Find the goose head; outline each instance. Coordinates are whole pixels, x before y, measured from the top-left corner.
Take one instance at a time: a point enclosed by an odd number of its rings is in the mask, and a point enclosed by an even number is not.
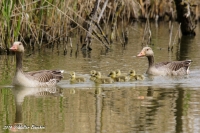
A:
[[[139,57],[143,57],[144,56],[149,57],[154,55],[153,50],[149,47],[144,47],[141,52],[136,56]]]
[[[23,54],[24,50],[24,47],[22,43],[17,41],[18,42],[14,42],[12,47],[9,49],[12,51],[18,52],[22,52]]]

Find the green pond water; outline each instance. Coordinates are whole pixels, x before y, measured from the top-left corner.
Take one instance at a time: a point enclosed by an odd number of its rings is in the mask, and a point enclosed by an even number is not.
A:
[[[68,47],[66,55],[64,55],[64,46],[62,45],[57,49],[45,49],[39,52],[37,51],[28,56],[31,52],[26,49],[23,61],[23,67],[24,71],[31,71],[47,69],[61,69],[65,71],[63,80],[54,88],[22,88],[12,86],[12,80],[15,70],[15,55],[0,55],[0,132],[6,132],[55,133],[139,133],[147,132],[150,133],[167,133],[171,132],[182,133],[195,133],[200,132],[200,41],[199,24],[196,30],[196,37],[183,37],[179,46],[175,41],[173,51],[169,52],[168,49],[169,38],[168,23],[160,23],[157,28],[154,23],[151,23],[152,33],[152,41],[153,45],[149,46],[153,49],[155,57],[155,62],[179,60],[191,59],[193,61],[190,70],[190,74],[185,76],[177,77],[150,76],[145,75],[145,81],[120,82],[109,84],[96,85],[95,83],[89,80],[89,74],[91,70],[101,71],[103,75],[107,75],[112,70],[120,69],[124,73],[128,73],[131,69],[135,69],[138,74],[144,74],[148,66],[147,59],[135,57],[142,49],[141,43],[145,24],[138,23],[134,23],[128,27],[129,31],[129,41],[125,48],[122,47],[119,40],[112,44],[111,50],[105,50],[99,42],[93,39],[92,52],[84,52],[77,48],[77,37],[72,38],[73,48]],[[69,72],[74,71],[79,75],[83,76],[87,79],[84,83],[70,84],[69,79]],[[178,25],[174,23],[174,28],[172,38],[172,43],[176,35]]]

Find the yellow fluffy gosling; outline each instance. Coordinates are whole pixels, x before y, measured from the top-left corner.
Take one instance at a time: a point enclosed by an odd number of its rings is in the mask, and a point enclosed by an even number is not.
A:
[[[103,77],[101,76],[101,72],[96,72],[95,77],[97,78],[93,81],[96,83],[101,84],[109,84],[114,82],[114,80],[112,78],[108,77]]]
[[[83,77],[76,77],[76,76],[75,72],[71,72],[70,75],[71,76],[70,81],[71,83],[75,83],[84,82],[85,80],[85,78]]]
[[[123,75],[119,69],[117,69],[116,72],[116,76],[120,76],[124,75],[122,76],[127,76],[127,74],[123,73]]]
[[[95,70],[91,70],[90,73],[90,80],[93,81],[96,79],[96,76],[95,76],[97,72]]]
[[[111,71],[108,76],[111,77],[114,81],[119,82],[124,82],[128,80],[128,77],[123,75],[121,75],[117,76],[115,71]]]
[[[136,80],[144,80],[145,77],[142,75],[136,74],[135,70],[131,70],[129,73],[129,76],[130,80],[133,80],[131,81]]]

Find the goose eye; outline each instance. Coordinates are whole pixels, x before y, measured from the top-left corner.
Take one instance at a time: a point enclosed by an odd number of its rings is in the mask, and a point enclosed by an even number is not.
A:
[[[148,48],[147,51],[149,50]]]
[[[20,46],[22,43],[19,43]]]

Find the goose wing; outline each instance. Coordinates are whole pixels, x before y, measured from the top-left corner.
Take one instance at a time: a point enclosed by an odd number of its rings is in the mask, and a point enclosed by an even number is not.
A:
[[[58,70],[42,70],[40,71],[34,71],[25,73],[27,76],[33,78],[33,79],[38,81],[41,82],[48,82],[52,79],[56,79],[57,83],[58,82],[63,78],[62,73],[62,71]]]
[[[192,61],[190,60],[186,60],[184,61],[180,61],[166,62],[162,62],[155,65],[155,67],[159,69],[159,68],[163,68],[170,69],[172,71],[177,71],[182,68],[185,68],[186,71],[189,67]]]

